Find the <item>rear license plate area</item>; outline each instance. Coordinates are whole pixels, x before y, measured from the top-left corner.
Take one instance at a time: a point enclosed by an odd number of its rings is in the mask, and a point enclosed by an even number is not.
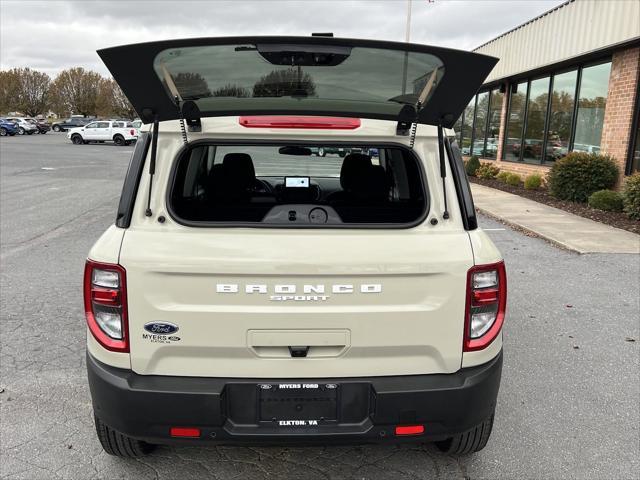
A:
[[[319,425],[326,422],[335,422],[337,418],[339,398],[339,387],[335,384],[316,384],[312,383],[290,384],[277,384],[258,384],[258,410],[259,422],[268,422],[283,426],[310,426]]]

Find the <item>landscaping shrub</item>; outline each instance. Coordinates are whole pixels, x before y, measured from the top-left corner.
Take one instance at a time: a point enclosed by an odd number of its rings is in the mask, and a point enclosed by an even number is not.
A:
[[[630,219],[640,220],[640,173],[636,173],[627,178],[624,184],[622,194],[624,211]]]
[[[466,166],[466,172],[468,176],[476,176],[477,171],[480,166],[480,162],[477,156],[474,155],[467,161]]]
[[[519,186],[521,183],[521,179],[520,175],[513,173],[509,173],[507,177],[506,178],[506,182],[508,185],[515,186]]]
[[[524,181],[524,188],[528,190],[535,190],[539,189],[542,185],[542,176],[538,174],[531,174],[526,177]]]
[[[479,168],[476,171],[476,177],[483,179],[491,179],[496,178],[500,171],[500,169],[494,165],[486,162],[481,164]]]
[[[618,212],[622,211],[623,205],[622,196],[617,192],[610,190],[600,190],[590,195],[588,199],[588,205],[593,208],[600,210],[607,211]]]
[[[497,175],[497,180],[503,183],[507,183],[507,179],[510,174],[510,172],[502,171]]]
[[[615,185],[619,173],[617,165],[610,156],[581,152],[572,152],[563,158],[555,162],[548,175],[548,184],[550,193],[559,199],[585,203],[591,194],[600,190],[609,189]]]

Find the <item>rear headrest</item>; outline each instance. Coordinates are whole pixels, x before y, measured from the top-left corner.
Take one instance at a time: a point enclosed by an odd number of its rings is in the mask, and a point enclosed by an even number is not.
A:
[[[372,167],[371,158],[370,156],[359,153],[352,153],[345,156],[341,169],[340,178],[340,182],[343,190],[350,190],[357,187],[356,185],[359,179],[366,171]]]
[[[246,189],[252,187],[255,183],[255,170],[251,156],[245,153],[229,153],[224,156],[222,164],[224,168],[225,181],[229,182],[230,186],[234,188]]]
[[[389,180],[383,167],[378,165],[373,165],[362,172],[362,176],[355,184],[351,191],[355,198],[360,200],[377,201],[383,201],[388,199],[389,191]]]

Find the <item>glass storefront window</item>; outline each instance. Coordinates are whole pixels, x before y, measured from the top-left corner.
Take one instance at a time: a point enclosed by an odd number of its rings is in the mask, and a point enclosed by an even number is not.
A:
[[[487,138],[485,148],[484,157],[495,159],[497,156],[498,144],[500,125],[500,119],[504,95],[499,89],[491,90],[488,120]]]
[[[606,63],[585,68],[582,71],[578,104],[573,150],[599,153],[606,104],[611,63]]]
[[[472,130],[474,114],[475,102],[476,98],[475,95],[466,108],[463,114],[463,122],[461,130],[461,138],[460,145],[461,151],[463,155],[470,155]]]
[[[549,82],[551,80],[548,77],[531,81],[529,92],[525,137],[522,148],[522,160],[528,163],[540,164],[542,160],[544,137],[546,113],[547,113]]]
[[[525,104],[527,89],[527,82],[522,82],[517,85],[517,93],[511,90],[509,106],[509,111],[507,117],[507,124],[503,157],[504,160],[513,161],[518,161],[520,156],[520,151],[522,136],[522,131],[524,122]]]
[[[478,93],[477,98],[478,98],[475,113],[474,134],[472,150],[472,154],[480,157],[484,156],[487,115],[489,103],[489,92]]]
[[[631,174],[638,172],[640,172],[640,124],[636,130],[636,134],[634,142],[635,147],[634,147],[631,160]]]
[[[455,134],[455,138],[459,146],[461,143],[461,139],[463,120],[464,114],[462,114],[455,123],[453,127]]]
[[[553,87],[546,148],[545,162],[552,162],[563,157],[568,153],[571,136],[571,129],[575,98],[575,93],[577,77],[577,70],[555,75],[553,79]]]

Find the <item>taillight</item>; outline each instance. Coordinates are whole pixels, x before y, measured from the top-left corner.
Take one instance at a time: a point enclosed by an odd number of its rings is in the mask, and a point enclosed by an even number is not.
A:
[[[88,326],[95,339],[105,348],[112,351],[123,352],[129,352],[126,296],[126,272],[122,266],[115,264],[107,264],[87,260],[84,275],[84,294],[85,314]]]
[[[501,330],[504,321],[505,313],[507,289],[507,282],[504,261],[498,263],[474,266],[468,271],[467,280],[467,292],[463,351],[470,351],[480,350],[486,347],[497,337]]]
[[[133,136],[135,136],[135,130],[133,129],[130,130],[130,135]]]
[[[314,116],[242,116],[238,119],[241,126],[248,128],[281,128],[304,129],[324,129],[347,130],[352,130],[360,127],[361,123],[359,118],[328,117]]]

